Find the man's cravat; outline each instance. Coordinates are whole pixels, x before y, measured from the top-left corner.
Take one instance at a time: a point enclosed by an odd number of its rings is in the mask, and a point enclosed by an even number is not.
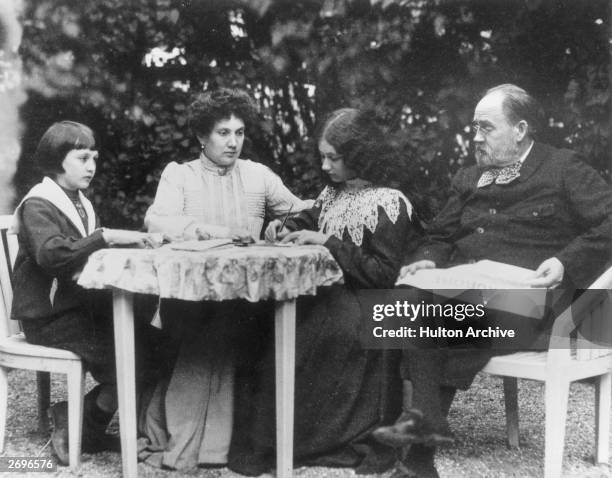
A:
[[[519,161],[508,166],[486,170],[479,179],[477,186],[479,188],[488,186],[494,182],[497,184],[508,184],[520,176],[520,170],[522,163]]]

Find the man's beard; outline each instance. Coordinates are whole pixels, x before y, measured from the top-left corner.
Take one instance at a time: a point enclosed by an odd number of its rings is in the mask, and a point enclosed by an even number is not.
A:
[[[519,158],[519,148],[515,145],[510,145],[503,148],[498,148],[494,151],[487,147],[478,148],[475,153],[477,163],[479,167],[484,168],[498,167],[499,168],[515,163]]]

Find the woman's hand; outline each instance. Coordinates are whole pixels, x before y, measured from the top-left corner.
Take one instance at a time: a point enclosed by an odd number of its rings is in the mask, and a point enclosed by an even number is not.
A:
[[[245,240],[252,237],[248,230],[241,228],[232,228],[224,226],[219,226],[210,224],[206,224],[197,222],[193,222],[184,229],[183,234],[183,240],[203,240],[227,238],[232,239]]]
[[[206,225],[201,223],[193,222],[186,227],[183,232],[182,240],[206,240],[211,238],[212,236]]]
[[[248,230],[240,228],[229,228],[229,237],[234,241],[244,242],[251,243],[255,241]]]
[[[280,229],[283,223],[284,222],[278,219],[275,219],[269,223],[266,229],[264,236],[266,241],[270,242],[274,242],[278,240],[282,240],[290,231],[285,227],[282,228],[282,230]]]
[[[284,236],[280,243],[292,243],[297,245],[314,244],[323,245],[328,239],[330,236],[316,231],[306,230],[300,230],[298,231],[291,232]]]

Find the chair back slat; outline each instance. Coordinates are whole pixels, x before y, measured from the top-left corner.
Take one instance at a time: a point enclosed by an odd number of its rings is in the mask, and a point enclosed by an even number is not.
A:
[[[586,295],[592,295],[594,299],[590,305],[588,311],[584,312],[585,316],[581,320],[577,328],[576,355],[576,360],[591,360],[606,356],[612,356],[612,291],[608,290],[612,288],[612,268],[610,268],[591,285],[583,294]],[[603,294],[601,289],[608,289]]]
[[[605,356],[612,356],[612,301],[609,295],[606,299],[602,300],[594,310],[592,316],[588,318],[593,324],[590,330],[590,342],[588,350],[591,358],[593,359]]]
[[[5,338],[13,334],[13,330],[11,328],[9,312],[9,307],[7,307],[5,299],[3,293],[0,293],[0,338]]]
[[[9,228],[13,217],[9,215],[0,216],[0,290],[1,294],[0,303],[0,334],[5,337],[20,332],[19,322],[10,319],[12,303],[12,273],[18,249],[18,245],[17,236],[9,233]]]

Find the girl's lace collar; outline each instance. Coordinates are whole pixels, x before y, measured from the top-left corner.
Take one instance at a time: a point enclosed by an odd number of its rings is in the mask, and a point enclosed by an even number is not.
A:
[[[351,187],[339,189],[327,186],[322,192],[314,205],[322,207],[318,222],[319,230],[326,234],[330,234],[342,240],[345,229],[354,244],[362,246],[365,227],[373,233],[378,225],[379,215],[379,206],[383,209],[393,224],[395,224],[400,213],[400,206],[402,202],[406,205],[409,218],[412,214],[412,207],[408,199],[399,191],[394,189],[369,186],[361,187]]]

